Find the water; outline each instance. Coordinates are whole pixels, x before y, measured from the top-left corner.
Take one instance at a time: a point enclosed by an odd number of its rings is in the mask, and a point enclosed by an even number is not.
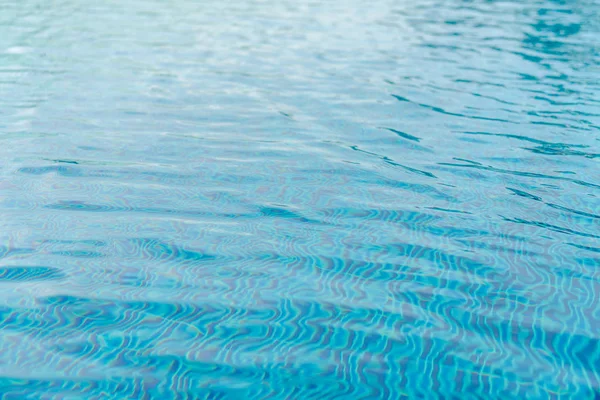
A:
[[[592,0],[475,1],[447,0],[391,1],[144,1],[6,0],[0,3],[0,387],[1,399],[596,399],[600,397],[600,3]]]

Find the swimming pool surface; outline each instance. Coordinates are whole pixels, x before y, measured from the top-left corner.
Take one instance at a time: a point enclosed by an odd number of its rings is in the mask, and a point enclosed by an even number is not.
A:
[[[331,0],[145,1],[8,0],[0,2],[0,399],[599,399],[600,391],[600,2],[592,0],[472,1],[450,0]]]

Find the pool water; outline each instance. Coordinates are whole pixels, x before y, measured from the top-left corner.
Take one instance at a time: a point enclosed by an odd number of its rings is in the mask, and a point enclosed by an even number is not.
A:
[[[485,1],[481,0],[357,1],[275,0],[205,1],[178,0],[78,1],[9,0],[0,3],[0,399],[599,399],[600,387],[600,3],[594,0]]]

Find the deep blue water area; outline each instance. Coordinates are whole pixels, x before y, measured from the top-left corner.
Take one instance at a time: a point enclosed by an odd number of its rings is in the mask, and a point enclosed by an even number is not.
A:
[[[600,399],[600,3],[596,0],[374,0],[239,0],[235,1],[149,0],[0,0],[0,399],[241,399]]]

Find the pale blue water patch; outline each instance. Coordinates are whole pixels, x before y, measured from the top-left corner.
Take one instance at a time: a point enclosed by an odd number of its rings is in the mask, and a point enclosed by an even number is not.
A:
[[[138,1],[11,0],[0,3],[0,399],[600,399],[600,3],[594,0],[474,1],[447,0],[401,1]]]

